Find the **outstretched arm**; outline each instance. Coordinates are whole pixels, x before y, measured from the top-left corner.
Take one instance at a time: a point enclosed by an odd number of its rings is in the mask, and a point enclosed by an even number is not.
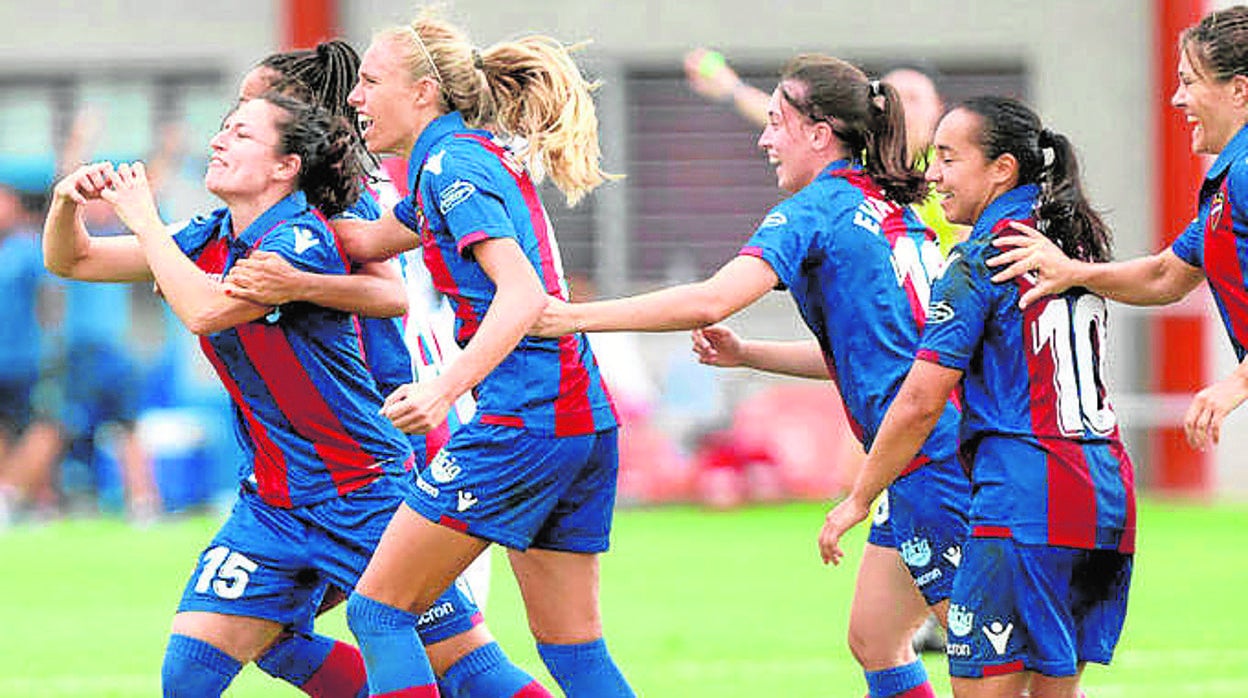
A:
[[[742,255],[736,257],[722,267],[710,278],[700,282],[675,286],[648,293],[619,299],[586,303],[567,303],[552,298],[541,318],[531,331],[537,335],[551,337],[581,331],[664,331],[696,329],[719,322],[752,303],[776,286],[778,278],[771,266],[760,258]]]
[[[392,210],[385,212],[380,219],[371,221],[359,219],[339,219],[332,222],[332,228],[344,252],[355,262],[370,262],[387,260],[402,252],[416,248],[420,241],[418,235],[396,218]]]
[[[989,267],[1006,267],[993,276],[993,282],[1002,282],[1029,272],[1036,273],[1037,284],[1021,296],[1019,306],[1024,308],[1043,296],[1059,293],[1071,287],[1080,286],[1109,299],[1132,305],[1166,305],[1180,300],[1193,290],[1204,278],[1203,271],[1180,260],[1170,248],[1153,255],[1120,262],[1094,263],[1070,259],[1050,240],[1034,228],[1015,222],[1010,225],[1021,234],[1001,236],[993,244],[1005,251],[987,260]]]
[[[693,350],[703,364],[721,367],[746,367],[777,374],[821,380],[829,380],[831,376],[821,348],[816,340],[780,341],[744,340],[726,326],[714,325],[692,331]]]
[[[294,301],[303,301],[368,317],[389,318],[404,315],[407,309],[407,299],[401,275],[393,265],[385,262],[371,262],[360,265],[354,273],[347,275],[321,274],[299,270],[276,253],[259,251],[235,263],[226,278],[225,291],[227,295],[265,306],[275,306]]]
[[[838,564],[844,555],[839,540],[846,531],[866,518],[871,504],[899,475],[914,458],[938,422],[951,393],[961,379],[962,371],[921,360],[916,360],[888,410],[877,435],[848,496],[829,512],[819,538],[820,553],[824,562]]]
[[[44,263],[48,270],[61,277],[92,281],[111,281],[124,282],[149,280],[153,278],[137,239],[133,236],[91,237],[83,221],[82,208],[90,200],[99,199],[108,185],[108,178],[113,170],[111,163],[98,163],[79,167],[65,177],[55,186],[45,224],[42,242]]]

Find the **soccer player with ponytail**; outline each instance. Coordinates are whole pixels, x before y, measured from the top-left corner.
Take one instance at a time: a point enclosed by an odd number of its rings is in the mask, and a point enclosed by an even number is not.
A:
[[[1046,297],[1021,311],[1018,300],[1036,284],[1031,274],[1005,284],[993,283],[987,260],[999,253],[993,242],[1019,221],[1042,229],[1047,239],[1077,259],[1097,264],[1110,259],[1110,233],[1084,197],[1073,147],[1065,137],[1043,128],[1038,117],[1022,104],[1006,98],[982,97],[962,103],[942,118],[935,137],[936,156],[927,169],[950,222],[975,225],[968,240],[954,248],[948,265],[933,289],[920,351],[883,423],[850,494],[828,516],[819,541],[825,562],[841,560],[840,536],[866,516],[871,501],[899,475],[937,423],[949,392],[958,388],[964,401],[959,448],[972,476],[971,536],[964,545],[948,611],[950,670],[956,697],[1016,696],[1029,685],[1032,698],[1065,698],[1077,695],[1078,680],[1086,661],[1109,664],[1125,618],[1135,541],[1134,474],[1105,391],[1105,299],[1081,287]]]

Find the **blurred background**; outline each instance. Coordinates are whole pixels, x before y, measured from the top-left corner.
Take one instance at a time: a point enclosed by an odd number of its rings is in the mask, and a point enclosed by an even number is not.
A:
[[[532,1],[463,0],[442,5],[447,16],[467,28],[479,46],[534,31],[570,42],[593,39],[578,57],[587,73],[603,82],[598,104],[607,169],[627,175],[569,211],[552,191],[546,197],[575,294],[609,296],[705,277],[734,254],[781,193],[756,143],[757,131],[727,104],[702,98],[686,83],[682,57],[697,45],[718,49],[747,82],[769,92],[782,63],[797,52],[818,50],[850,60],[876,76],[896,66],[919,66],[934,77],[947,105],[980,92],[1020,96],[1077,145],[1090,195],[1115,230],[1117,255],[1129,257],[1164,248],[1191,218],[1203,163],[1189,154],[1187,128],[1168,102],[1175,85],[1176,34],[1208,10],[1231,3],[1193,0],[885,0],[869,3],[836,0]],[[0,486],[30,494],[0,513],[9,518],[52,516],[74,508],[125,511],[137,521],[230,498],[234,464],[226,398],[194,343],[147,286],[83,288],[38,273],[36,232],[57,167],[95,159],[146,159],[158,169],[163,217],[172,222],[219,205],[201,189],[208,141],[232,102],[240,75],[271,51],[341,35],[363,52],[374,30],[409,19],[417,8],[405,0],[103,0],[0,4],[0,226],[2,230],[0,306],[15,328],[0,343],[0,383],[30,390],[30,415],[1,443]],[[860,455],[828,386],[697,366],[684,333],[594,339],[627,421],[620,493],[631,503],[700,499],[721,507],[755,499],[828,498],[847,482]],[[1248,494],[1248,470],[1235,458],[1248,447],[1244,410],[1231,416],[1217,450],[1193,453],[1177,428],[1193,392],[1232,369],[1234,359],[1204,287],[1181,305],[1154,312],[1114,306],[1109,354],[1116,407],[1144,488],[1161,493],[1205,498]],[[800,338],[807,335],[786,295],[778,293],[728,323],[749,337]]]

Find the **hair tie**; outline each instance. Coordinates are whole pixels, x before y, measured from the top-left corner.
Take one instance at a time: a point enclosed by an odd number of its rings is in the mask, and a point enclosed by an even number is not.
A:
[[[1056,141],[1056,134],[1047,128],[1043,128],[1039,131],[1038,140],[1038,145],[1042,148],[1053,148]]]
[[[473,65],[475,69],[484,71],[484,62],[480,50],[474,47],[471,52]]]
[[[882,86],[880,80],[870,80],[868,84],[869,90],[869,97],[873,99],[882,96],[883,94]]]

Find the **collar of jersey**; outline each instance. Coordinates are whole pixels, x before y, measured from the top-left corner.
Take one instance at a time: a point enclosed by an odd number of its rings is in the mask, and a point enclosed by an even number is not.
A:
[[[1214,180],[1220,177],[1228,170],[1232,163],[1244,157],[1248,152],[1248,125],[1245,125],[1236,133],[1224,148],[1206,174],[1205,180]]]
[[[249,248],[256,244],[258,240],[284,220],[294,218],[305,212],[309,207],[304,192],[296,190],[272,206],[263,213],[240,234],[234,237],[232,242]],[[233,223],[228,211],[222,223],[222,229],[227,235]]]
[[[970,238],[975,238],[991,234],[997,223],[1003,219],[1020,220],[1030,218],[1033,214],[1033,209],[1040,192],[1039,186],[1035,184],[1025,184],[1014,188],[1002,194],[989,203],[974,225]]]
[[[461,114],[457,111],[453,111],[437,118],[430,122],[421,133],[413,149],[409,162],[409,177],[413,176],[419,172],[429,152],[437,143],[450,134],[468,130]]]
[[[836,171],[847,170],[857,171],[861,170],[861,164],[850,159],[845,158],[830,162],[819,175],[820,178],[832,176]]]

